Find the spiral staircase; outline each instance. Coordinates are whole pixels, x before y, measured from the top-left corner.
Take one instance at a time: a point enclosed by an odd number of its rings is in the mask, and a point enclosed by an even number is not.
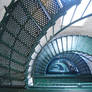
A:
[[[91,92],[92,90],[92,37],[80,35],[69,35],[57,37],[58,34],[77,22],[83,20],[92,16],[92,11],[88,9],[92,4],[92,0],[86,0],[86,5],[83,7],[85,7],[78,18],[74,18],[78,12],[77,10],[83,5],[84,0],[15,0],[17,1],[13,0],[12,1],[8,7],[5,7],[6,12],[1,22],[0,23],[0,90],[6,92],[6,91],[11,92],[13,91],[18,92],[22,91],[25,92],[33,91],[31,92],[56,91],[60,91],[64,92],[69,91],[82,91]],[[72,8],[73,7],[74,7],[74,11],[73,9],[70,20],[67,25],[64,25],[65,20],[68,13],[68,10]],[[60,24],[57,23],[58,19]]]

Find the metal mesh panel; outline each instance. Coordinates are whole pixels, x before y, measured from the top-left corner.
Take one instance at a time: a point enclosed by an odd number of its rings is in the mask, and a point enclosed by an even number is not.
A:
[[[11,68],[19,71],[22,72],[24,71],[24,67],[11,61],[10,66]]]
[[[31,37],[33,36],[31,36],[25,31],[21,31],[20,36],[19,34],[19,39],[26,44],[27,44],[28,47],[32,47],[31,46],[34,42],[34,38]]]
[[[15,38],[11,36],[8,32],[5,31],[3,34],[2,38],[2,42],[3,41],[9,45],[10,46],[12,46],[15,40]]]
[[[15,44],[14,49],[19,51],[21,53],[25,54],[26,57],[28,55],[30,50],[22,44],[22,43],[17,40]]]
[[[21,0],[21,3],[22,1],[25,7],[31,15],[36,11],[38,11],[36,10],[40,7],[38,3],[37,4],[37,0]]]
[[[33,16],[40,26],[45,26],[48,22],[49,21],[48,18],[41,8],[36,11],[38,12],[35,12]]]
[[[34,0],[22,0],[23,3],[25,8],[26,8],[30,15],[33,16],[33,17],[37,22],[40,26],[43,26],[47,24],[49,20],[45,13],[41,7],[38,1]]]
[[[18,73],[17,71],[17,73],[13,71],[10,72],[10,73],[12,77],[12,78],[19,79],[24,79],[24,73]]]
[[[15,19],[17,19],[18,22],[22,25],[26,22],[27,18],[27,17],[24,12],[20,5],[17,5],[17,6],[13,12],[12,15],[13,15]]]
[[[10,80],[8,79],[4,79],[1,81],[1,85],[4,86],[10,85]]]
[[[14,36],[15,34],[15,36],[19,33],[20,29],[20,26],[10,17],[8,22],[6,26],[9,32],[10,30],[11,34],[12,32]]]
[[[0,67],[0,76],[3,77],[1,76],[6,76],[8,73],[9,71],[10,70],[3,67]]]
[[[25,64],[26,60],[26,57],[24,57],[13,51],[12,55],[12,59],[13,59],[23,64]]]
[[[25,85],[25,82],[23,81],[12,81],[12,85],[16,86],[20,86]]]
[[[9,60],[5,59],[5,58],[0,56],[0,65],[7,67],[9,67]],[[0,69],[0,71],[1,71],[1,70]]]
[[[30,19],[27,23],[26,22],[25,28],[28,32],[30,34],[35,37],[37,37],[39,35],[40,31],[40,30],[34,22]]]
[[[0,53],[5,56],[10,57],[11,49],[6,46],[5,45],[0,43]]]
[[[56,0],[47,0],[45,3],[45,0],[41,0],[46,8],[48,12],[50,15],[58,13],[60,10],[60,8]]]

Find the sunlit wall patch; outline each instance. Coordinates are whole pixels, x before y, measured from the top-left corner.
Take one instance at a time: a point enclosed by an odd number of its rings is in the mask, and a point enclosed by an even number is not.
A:
[[[77,5],[81,3],[81,0],[57,0],[58,3],[61,9],[63,6],[67,6],[68,7],[68,6]],[[68,6],[67,6],[68,5]]]
[[[28,86],[31,86],[29,87],[33,86],[33,78],[29,78],[31,79],[28,79]]]
[[[58,4],[59,4],[60,8],[63,8],[63,4],[62,4],[61,0],[57,0]]]
[[[73,22],[74,21],[78,20],[76,19],[80,19],[80,18],[92,13],[92,0],[72,0],[70,1],[74,1],[75,5],[74,3],[71,8],[67,10],[66,15],[65,16],[61,16],[61,23],[63,23],[62,25],[65,26]],[[78,21],[78,22],[73,24],[72,26],[84,26],[85,22],[86,24],[87,19],[87,18],[80,21]],[[80,1],[81,3],[80,4],[76,4]],[[66,3],[64,2],[63,6],[64,5],[65,7]],[[69,1],[67,0],[60,0],[62,1]],[[69,6],[69,3],[67,3],[67,6]],[[62,21],[63,18],[63,22]],[[77,3],[77,1],[78,1],[78,2]],[[71,4],[72,4],[72,3],[71,2]],[[70,4],[70,6],[71,6],[71,5]]]

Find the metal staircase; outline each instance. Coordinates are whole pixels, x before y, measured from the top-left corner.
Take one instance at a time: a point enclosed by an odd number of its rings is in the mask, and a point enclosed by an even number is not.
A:
[[[29,64],[27,73],[29,77],[32,73],[33,83],[34,86],[30,86],[29,82],[31,77],[28,78],[28,80],[27,84],[29,88],[29,89],[33,90],[35,88],[39,89],[37,90],[42,90],[43,86],[46,89],[68,89],[66,88],[73,89],[71,88],[76,89],[74,88],[78,89],[83,88],[83,89],[88,88],[88,89],[92,88],[91,80],[92,68],[92,63],[91,46],[92,38],[87,36],[79,36],[75,35],[77,36],[68,36],[60,37],[51,41],[43,47],[34,60],[33,66],[33,68],[31,64]],[[59,68],[61,65],[62,69]],[[65,68],[68,68],[66,71]],[[84,46],[86,47],[83,47]],[[90,48],[87,48],[88,47]],[[64,66],[65,65],[67,66]]]
[[[53,27],[52,34],[51,38],[52,38],[60,32],[64,30],[68,27],[76,22],[88,17],[92,16],[92,12],[87,15],[85,15],[85,13],[92,2],[91,3],[92,0],[88,0],[87,5],[83,11],[82,12],[82,16],[79,18],[73,21],[73,18],[76,13],[76,11],[79,6],[83,0],[66,0],[68,1],[62,0],[17,0],[18,1],[12,0],[11,4],[7,7],[5,7],[6,11],[5,15],[3,19],[0,24],[0,86],[3,87],[23,87],[28,86],[28,80],[27,78],[29,73],[28,71],[30,67],[29,65],[31,60],[35,60],[31,57],[35,52],[38,56],[40,55],[42,56],[37,58],[38,61],[42,61],[43,60],[44,62],[37,63],[37,67],[33,70],[36,71],[38,74],[38,70],[39,68],[39,72],[44,72],[44,69],[49,60],[53,57],[62,52],[70,51],[73,50],[74,52],[65,53],[66,56],[68,57],[72,57],[72,54],[70,53],[74,53],[73,56],[80,60],[80,59],[76,57],[76,55],[77,53],[80,57],[80,53],[78,52],[78,54],[76,51],[85,52],[86,53],[92,55],[91,45],[92,43],[92,39],[91,37],[77,36],[69,36],[56,39],[52,42],[52,40],[48,45],[48,41],[52,39],[47,40],[48,38],[48,36],[46,36],[47,32],[50,27]],[[66,15],[68,10],[74,6],[76,6],[75,10],[73,12],[72,17],[68,25],[64,26],[63,24],[65,15]],[[62,17],[61,26],[61,27],[59,31],[55,33],[55,31],[54,27],[56,24],[56,20]],[[45,36],[47,45],[43,48],[40,43],[40,39],[44,36]],[[36,53],[35,49],[37,45],[41,45],[40,46],[42,50],[40,53],[41,54]],[[83,59],[85,62],[85,57],[88,61],[89,56],[83,56],[81,54],[81,57],[84,57]],[[85,69],[86,73],[90,74],[90,69],[88,68]],[[85,65],[82,67],[86,67],[86,63]],[[83,48],[84,44],[86,46]],[[61,45],[61,47],[59,46],[57,45]],[[61,42],[59,41],[62,40]],[[82,43],[80,42],[83,41]],[[67,45],[70,44],[72,45]],[[32,68],[32,63],[31,66]]]
[[[66,36],[55,39],[51,41],[45,46],[42,49],[37,56],[34,61],[35,61],[34,64],[34,69],[33,67],[34,72],[32,73],[45,74],[46,72],[46,68],[51,61],[53,61],[53,65],[54,64],[54,60],[59,59],[66,59],[66,60],[68,63],[67,59],[76,64],[77,68],[79,67],[79,69],[83,69],[84,66],[84,68],[87,66],[84,64],[84,60],[82,59],[86,59],[90,57],[92,60],[92,57],[90,55],[92,54],[91,50],[92,52],[91,48],[92,49],[91,47],[92,41],[91,42],[92,38],[91,37],[83,36],[79,36],[75,35],[77,36]],[[91,60],[89,58],[89,60],[91,64]],[[87,73],[88,73],[88,69],[87,71],[85,70],[86,72]],[[85,54],[83,53],[87,53],[87,55]],[[83,67],[82,66],[83,64]]]

